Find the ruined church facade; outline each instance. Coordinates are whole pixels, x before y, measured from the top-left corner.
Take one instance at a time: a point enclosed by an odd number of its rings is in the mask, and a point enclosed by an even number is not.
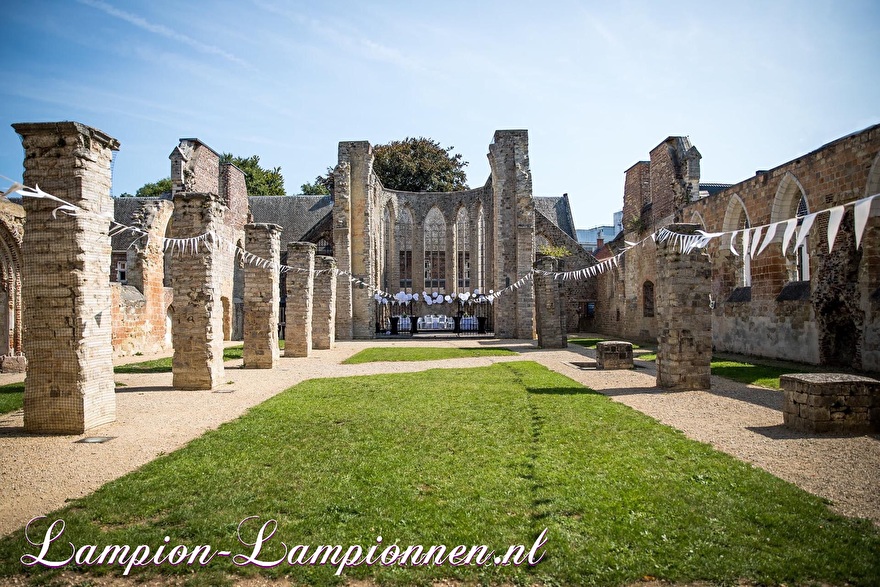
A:
[[[605,255],[623,250],[628,242],[641,244],[626,251],[619,267],[598,279],[595,322],[597,331],[634,340],[656,341],[658,330],[655,308],[658,285],[656,245],[648,235],[673,222],[693,223],[710,233],[757,227],[796,217],[800,227],[811,214],[880,193],[880,124],[828,143],[807,154],[732,185],[700,184],[700,152],[684,137],[669,137],[650,151],[650,159],[638,162],[625,172],[624,205],[624,232],[606,247]],[[880,372],[880,202],[874,201],[860,246],[856,248],[852,206],[847,207],[831,252],[827,238],[828,214],[819,214],[805,241],[783,252],[781,229],[766,249],[752,257],[739,236],[732,245],[730,235],[714,240],[707,249],[712,268],[711,312],[713,348],[723,352]]]

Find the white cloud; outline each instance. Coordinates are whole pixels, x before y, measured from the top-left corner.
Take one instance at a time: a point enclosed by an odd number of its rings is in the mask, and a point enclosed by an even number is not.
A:
[[[146,31],[184,44],[202,53],[220,57],[230,62],[246,67],[251,67],[247,62],[217,46],[206,44],[162,25],[152,23],[137,15],[120,10],[100,0],[77,0],[82,4],[98,9],[111,16],[118,18]]]

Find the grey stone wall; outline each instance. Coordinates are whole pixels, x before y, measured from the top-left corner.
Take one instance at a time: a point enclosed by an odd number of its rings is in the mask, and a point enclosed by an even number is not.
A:
[[[315,263],[316,274],[314,276],[314,302],[312,312],[312,344],[314,349],[332,349],[335,345],[335,320],[337,279],[335,274],[336,264],[335,258],[324,256],[315,256]]]
[[[271,369],[275,367],[279,358],[278,329],[280,294],[279,287],[280,235],[281,227],[274,224],[247,224],[245,228],[246,234],[246,251],[270,262],[270,267],[247,264],[244,269],[244,329],[243,362],[245,368]]]
[[[684,255],[671,238],[657,244],[657,255],[656,311],[659,328],[657,359],[657,386],[673,390],[710,389],[710,367],[712,351],[711,311],[709,305],[712,272],[709,257],[701,250]],[[681,234],[694,234],[701,227],[691,224],[675,224],[669,226],[669,230]]]
[[[84,209],[90,213],[52,216],[59,203],[44,199],[24,198],[27,226],[22,245],[22,281],[25,330],[23,344],[29,358],[24,396],[24,424],[26,432],[80,434],[87,429],[116,420],[116,407],[112,360],[109,269],[111,249],[106,214],[113,214],[110,194],[112,151],[119,149],[119,142],[98,130],[75,122],[25,123],[12,125],[22,138],[25,153],[23,182],[30,186],[38,185],[45,191]]]
[[[536,316],[536,324],[538,348],[567,348],[567,337],[566,316],[564,310],[564,301],[561,295],[561,283],[551,275],[536,272],[533,277],[533,282]],[[557,272],[558,264],[555,259],[545,257],[535,262],[535,268],[542,271],[551,272]]]
[[[496,131],[493,144],[489,147],[489,160],[492,171],[494,197],[493,248],[493,282],[495,291],[503,289],[530,271],[535,257],[535,213],[528,153],[528,133],[524,130]],[[533,288],[525,287],[500,297],[495,304],[495,333],[502,338],[520,338],[531,339],[535,338]]]
[[[315,257],[316,246],[311,243],[297,242],[288,244],[288,266],[295,268],[287,273],[286,321],[285,338],[285,357],[309,357],[312,347],[312,329]]]

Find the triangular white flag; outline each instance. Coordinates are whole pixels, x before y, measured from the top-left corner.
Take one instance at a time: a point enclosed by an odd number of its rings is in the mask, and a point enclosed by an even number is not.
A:
[[[786,221],[786,226],[784,232],[782,244],[782,251],[783,255],[787,254],[788,246],[793,235],[797,227],[797,219],[793,218]]]
[[[857,250],[860,245],[861,240],[868,220],[871,207],[873,200],[878,196],[876,195],[864,199],[857,202],[854,207],[855,240]]]
[[[829,211],[828,229],[827,232],[829,253],[832,251],[835,239],[842,219],[844,214],[844,206],[837,206]]]
[[[754,258],[756,254],[760,241],[761,236],[763,229],[761,226],[754,229],[751,240],[751,244],[750,257]]]
[[[817,214],[813,213],[804,217],[798,234],[794,248],[796,250],[799,248],[806,238],[815,220]]]
[[[749,255],[750,249],[750,244],[751,230],[746,228],[743,232],[742,243],[743,255],[745,256]]]
[[[739,256],[739,254],[736,250],[735,248],[735,244],[738,232],[739,231],[736,231],[731,234],[730,245],[730,250],[733,254],[735,256]]]
[[[779,223],[773,223],[768,226],[766,234],[764,237],[763,242],[757,251],[757,255],[760,255],[768,246],[775,236],[776,231]]]

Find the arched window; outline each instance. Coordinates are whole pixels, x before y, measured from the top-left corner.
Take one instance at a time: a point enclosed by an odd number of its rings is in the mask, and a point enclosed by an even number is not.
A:
[[[810,213],[807,199],[803,189],[798,180],[792,173],[788,172],[782,179],[776,193],[771,210],[771,222],[780,222],[796,217],[798,227],[802,226],[803,218]],[[808,236],[796,250],[791,249],[794,243],[794,238],[789,244],[788,250],[783,251],[788,281],[808,281],[810,277]]]
[[[794,256],[794,265],[791,274],[792,281],[808,281],[810,276],[808,240],[808,236],[795,251]],[[796,215],[798,219],[798,226],[802,226],[803,218],[809,214],[809,210],[805,196],[802,195],[798,203]]]
[[[643,285],[643,317],[654,317],[655,313],[654,308],[655,308],[654,285],[651,281],[645,281]]]
[[[751,287],[751,259],[749,252],[745,250],[742,231],[726,238],[724,245],[725,250],[732,245],[730,238],[734,240],[732,246],[739,256],[732,257],[731,262],[736,264],[735,271],[736,281],[734,287]],[[733,195],[728,204],[723,223],[724,232],[741,231],[752,227],[742,200],[737,195]]]
[[[425,286],[428,291],[436,290],[440,293],[445,293],[446,259],[446,224],[442,214],[437,208],[432,208],[425,219],[424,224]]]
[[[458,272],[457,279],[457,287],[460,292],[470,288],[471,284],[470,245],[470,223],[468,214],[465,208],[461,208],[457,214],[456,225],[456,242],[457,268]]]
[[[477,216],[477,252],[478,258],[476,264],[478,272],[476,283],[476,287],[482,291],[485,287],[486,273],[486,221],[482,207],[480,205]]]
[[[399,287],[404,291],[410,291],[412,287],[413,273],[413,265],[412,261],[413,257],[413,223],[411,214],[407,208],[403,208],[400,212],[397,221],[395,238],[396,246],[398,253],[399,275]]]

